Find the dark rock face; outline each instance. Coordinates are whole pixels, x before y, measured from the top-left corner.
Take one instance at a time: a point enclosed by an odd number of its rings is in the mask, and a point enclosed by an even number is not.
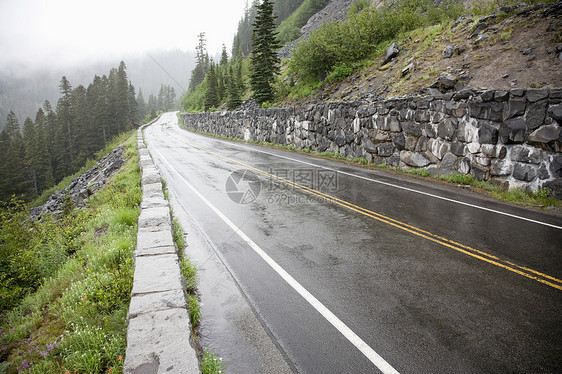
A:
[[[101,159],[90,169],[80,176],[74,179],[70,185],[64,191],[56,191],[44,205],[31,209],[31,215],[32,219],[37,219],[46,214],[50,214],[57,215],[62,213],[65,204],[70,203],[79,208],[83,207],[87,204],[87,199],[101,189],[107,182],[115,172],[117,172],[124,163],[124,147],[122,146],[117,148]]]

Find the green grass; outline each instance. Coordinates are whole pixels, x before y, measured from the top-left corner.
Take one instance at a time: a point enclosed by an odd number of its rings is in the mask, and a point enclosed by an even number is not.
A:
[[[222,362],[222,358],[217,358],[215,354],[206,350],[205,349],[201,362],[201,374],[219,374],[224,373],[225,368]]]
[[[0,316],[0,358],[3,362],[0,372],[13,373],[24,370],[30,373],[62,373],[67,372],[94,373],[120,373],[123,369],[123,359],[126,348],[126,318],[133,278],[133,253],[136,243],[137,220],[141,195],[140,186],[140,174],[136,152],[136,136],[131,136],[126,142],[128,161],[107,185],[90,199],[89,209],[75,210],[63,221],[48,221],[49,232],[40,239],[32,238],[31,244],[41,253],[57,247],[63,259],[57,267],[41,278],[40,286],[21,301],[18,306]],[[42,261],[51,262],[50,258],[43,256]]]

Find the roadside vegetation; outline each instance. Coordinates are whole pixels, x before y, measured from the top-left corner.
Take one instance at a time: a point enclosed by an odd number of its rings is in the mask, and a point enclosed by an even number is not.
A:
[[[87,209],[75,209],[69,201],[60,218],[44,217],[39,221],[29,221],[28,209],[24,202],[14,198],[3,207],[0,219],[0,320],[0,373],[121,373],[126,347],[126,318],[133,278],[133,253],[135,246],[141,191],[135,133],[125,141],[127,162],[104,188],[90,198]],[[114,149],[122,138],[107,146]]]

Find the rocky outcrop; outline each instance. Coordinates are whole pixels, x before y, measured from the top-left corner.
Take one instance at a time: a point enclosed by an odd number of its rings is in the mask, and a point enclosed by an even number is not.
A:
[[[302,149],[307,148],[314,151],[335,153],[350,158],[363,158],[372,163],[404,167],[421,167],[448,173],[472,174],[477,179],[493,181],[506,187],[521,187],[536,190],[540,187],[547,187],[556,195],[561,194],[560,187],[562,156],[562,136],[560,112],[562,108],[562,89],[513,89],[509,91],[492,90],[486,91],[467,90],[455,93],[400,97],[374,101],[316,103],[304,107],[260,109],[246,111],[182,114],[183,124],[196,130],[247,140],[277,143]]]
[[[104,186],[115,172],[117,172],[124,163],[124,146],[120,146],[101,159],[91,168],[83,174],[72,180],[71,184],[62,191],[56,191],[44,205],[32,209],[31,214],[32,218],[36,219],[46,214],[60,215],[63,211],[66,203],[79,208],[84,207],[90,197]]]
[[[347,13],[350,7],[355,0],[333,0],[321,10],[314,14],[301,29],[301,36],[294,41],[289,43],[281,49],[278,53],[281,58],[290,58],[292,54],[292,50],[297,46],[299,42],[306,39],[313,31],[317,29],[323,24],[329,22],[338,22],[347,19]]]

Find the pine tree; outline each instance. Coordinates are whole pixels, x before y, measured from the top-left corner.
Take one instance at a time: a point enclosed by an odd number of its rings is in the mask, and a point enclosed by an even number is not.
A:
[[[253,50],[251,56],[251,68],[250,80],[256,102],[260,104],[274,100],[274,89],[272,84],[274,80],[274,76],[279,73],[280,69],[279,65],[280,61],[276,53],[280,46],[277,37],[275,30],[275,18],[273,15],[273,4],[271,0],[264,0],[257,8],[257,14],[253,26]]]
[[[203,32],[198,35],[198,44],[196,48],[196,65],[191,74],[190,84],[189,85],[188,92],[194,92],[196,87],[204,80],[205,76],[209,69],[209,57],[206,48],[206,44],[205,33]]]
[[[128,101],[129,107],[129,117],[128,115],[129,122],[136,122],[138,118],[138,103],[136,100],[136,96],[135,89],[131,81],[129,81],[129,87],[128,85],[129,93]]]
[[[35,139],[34,160],[36,171],[38,191],[39,194],[54,185],[54,180],[52,171],[51,160],[49,153],[49,149],[46,135],[48,131],[48,119],[45,115],[43,109],[40,108],[37,112],[35,119]]]
[[[211,60],[210,69],[207,75],[208,86],[205,97],[205,109],[208,110],[212,108],[215,108],[219,106],[219,97],[216,70],[217,69]]]
[[[226,48],[226,47],[223,43],[222,49],[222,53],[221,57],[220,64],[221,67],[225,67],[228,63],[228,56]]]
[[[31,118],[27,117],[24,122],[23,133],[24,149],[24,153],[25,157],[24,160],[28,177],[28,180],[32,183],[30,183],[34,197],[38,196],[39,192],[37,180],[36,163],[36,156],[34,153],[36,149],[36,130],[35,125]]]
[[[69,81],[64,75],[61,80],[60,86],[61,97],[58,101],[57,106],[57,126],[54,138],[53,150],[56,157],[56,168],[54,172],[56,181],[62,180],[66,175],[70,174],[71,166],[73,162],[71,150],[72,146],[70,143],[73,138],[72,133],[73,116],[72,109],[72,100],[71,96],[72,88]]]
[[[232,64],[229,69],[228,90],[228,96],[227,105],[230,110],[233,110],[237,108],[242,104],[242,100],[240,87],[240,83],[237,76],[235,75]],[[241,74],[241,69],[240,72]]]
[[[0,135],[0,148],[1,152],[0,169],[0,200],[5,201],[12,195],[27,195],[29,191],[29,184],[26,176],[25,159],[25,147],[22,135],[20,131],[19,124],[14,112],[12,110],[7,117],[5,128]]]
[[[137,99],[137,121],[141,121],[145,118],[148,113],[147,103],[146,103],[141,89],[140,87],[138,92]]]

